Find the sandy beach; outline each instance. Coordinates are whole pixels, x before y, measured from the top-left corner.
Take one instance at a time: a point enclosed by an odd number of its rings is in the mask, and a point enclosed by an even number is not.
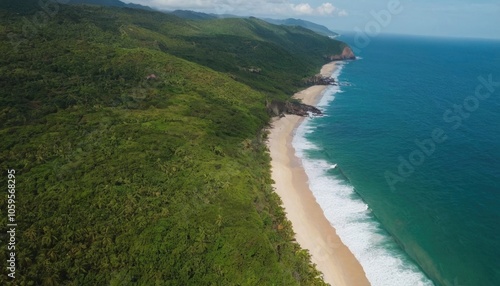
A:
[[[370,285],[361,266],[349,249],[344,245],[327,219],[309,188],[308,179],[299,159],[295,155],[295,151],[291,143],[295,130],[304,118],[293,115],[288,115],[274,121],[270,130],[268,145],[272,160],[272,177],[275,182],[274,186],[277,193],[281,198],[288,218],[292,223],[296,238],[301,247],[308,250],[312,257],[312,262],[317,265],[317,269],[323,273],[325,281],[333,286],[350,285],[360,286]],[[294,95],[295,98],[301,99],[303,103],[311,105],[317,104],[327,86],[313,86]],[[335,69],[335,62],[323,66],[320,73],[325,76],[330,76]]]

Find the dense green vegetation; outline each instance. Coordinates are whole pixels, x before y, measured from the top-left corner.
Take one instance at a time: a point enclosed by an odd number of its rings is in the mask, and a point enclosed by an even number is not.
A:
[[[326,27],[322,25],[300,19],[289,18],[287,19],[282,20],[270,19],[263,19],[266,21],[273,24],[279,25],[296,26],[300,26],[311,30],[319,34],[326,35],[324,36],[335,37],[340,35],[330,30]]]
[[[322,35],[330,37],[335,37],[339,35],[326,27],[315,23],[300,19],[291,18],[278,20],[279,19],[261,18],[263,20],[269,23],[277,25],[294,26],[299,26],[310,30]],[[231,15],[218,15],[192,11],[188,10],[176,10],[170,13],[179,17],[182,18],[194,20],[205,20],[223,18],[238,18],[237,16]],[[82,0],[85,1],[90,1],[88,0]]]
[[[127,9],[81,6],[59,6],[55,14],[26,34],[26,19],[31,22],[39,1],[2,1],[0,8],[0,150],[1,185],[6,187],[6,169],[16,169],[17,261],[15,285],[324,285],[309,259],[309,255],[294,242],[291,228],[280,205],[280,199],[272,190],[263,129],[269,120],[265,105],[270,99],[284,99],[301,86],[301,79],[314,73],[322,63],[324,55],[338,53],[343,44],[299,28],[274,26],[256,19],[209,20],[202,24],[159,13]],[[2,231],[0,253],[7,258],[6,231]],[[6,276],[4,266],[0,280],[2,286],[13,282]],[[8,224],[4,210],[0,220],[3,227]],[[1,210],[6,209],[6,200],[1,199]],[[248,71],[253,67],[262,69],[259,73]]]

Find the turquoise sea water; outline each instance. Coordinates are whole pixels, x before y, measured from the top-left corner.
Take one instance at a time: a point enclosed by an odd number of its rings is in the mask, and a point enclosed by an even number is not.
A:
[[[380,36],[372,39],[369,45],[358,52],[359,60],[345,63],[335,75],[343,85],[329,88],[320,104],[327,116],[307,120],[297,129],[293,144],[305,167],[313,193],[344,242],[359,260],[373,285],[390,286],[419,285],[488,286],[500,285],[500,41],[452,39],[394,36]],[[342,40],[353,43],[351,36],[344,36]]]

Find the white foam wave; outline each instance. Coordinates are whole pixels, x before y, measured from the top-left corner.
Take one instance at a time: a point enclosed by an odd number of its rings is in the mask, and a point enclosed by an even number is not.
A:
[[[335,98],[335,94],[341,93],[342,91],[339,86],[331,85],[333,86],[330,86],[325,90],[323,95],[317,105],[318,108],[323,109],[329,105]],[[340,61],[336,63],[336,68],[332,75],[330,77],[335,79],[335,80],[338,84],[338,78],[340,74],[346,63],[347,62]]]
[[[369,207],[355,192],[353,187],[345,182],[326,173],[338,165],[325,160],[308,158],[307,151],[320,149],[319,147],[306,139],[306,134],[313,132],[315,128],[312,123],[315,119],[308,118],[297,129],[292,143],[297,155],[301,160],[309,180],[309,186],[321,208],[343,242],[353,253],[362,266],[370,283],[374,286],[421,286],[434,285],[420,270],[416,265],[405,259],[402,250],[399,254],[389,250],[387,246],[392,245],[391,249],[398,249],[398,247],[389,235],[384,233],[380,224],[373,216]],[[324,94],[319,106],[325,106],[335,99],[335,94],[341,90],[336,87],[332,87]]]
[[[340,62],[336,62],[336,68],[331,77],[337,79],[340,74],[346,63],[347,62],[342,61],[338,61]]]
[[[386,249],[388,244],[396,244],[389,236],[381,234],[381,226],[373,217],[367,204],[357,197],[353,187],[340,180],[328,175],[327,172],[332,166],[328,161],[316,159],[310,159],[305,156],[307,150],[318,149],[318,147],[304,139],[303,129],[309,124],[305,123],[298,128],[292,143],[308,175],[310,188],[329,221],[333,225],[344,244],[350,249],[361,264],[369,280],[373,286],[433,285],[417,267],[402,258],[402,254],[398,256]]]
[[[324,93],[317,105],[318,108],[324,110],[335,98],[335,94],[341,92],[340,87],[338,86],[329,86],[324,92]]]

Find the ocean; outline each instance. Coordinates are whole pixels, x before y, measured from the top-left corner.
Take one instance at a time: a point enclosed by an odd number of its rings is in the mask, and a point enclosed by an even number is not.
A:
[[[454,286],[500,286],[500,41],[382,35],[371,39],[369,44],[357,52],[358,60],[341,63],[334,76],[341,85],[329,87],[319,104],[326,116],[306,119],[295,132],[293,145],[308,175],[310,187],[323,210],[341,238],[361,263],[372,286],[399,286],[447,285]],[[353,35],[344,35],[340,39],[354,46]]]

